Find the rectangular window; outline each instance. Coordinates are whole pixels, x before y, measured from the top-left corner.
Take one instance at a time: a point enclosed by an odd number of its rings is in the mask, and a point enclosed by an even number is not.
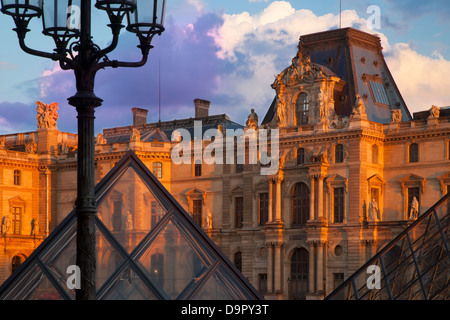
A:
[[[113,204],[112,224],[112,226],[114,231],[121,230],[122,218],[122,201],[114,201]]]
[[[18,235],[20,234],[20,230],[21,218],[22,208],[20,207],[13,207],[12,210],[13,215],[12,222],[12,233],[16,235]]]
[[[19,186],[21,183],[21,171],[19,170],[15,170],[14,173],[14,185],[15,185]]]
[[[158,223],[161,218],[163,214],[162,208],[157,201],[151,201],[151,228],[152,228]]]
[[[235,200],[235,227],[238,228],[242,228],[243,224],[243,197],[236,197]]]
[[[337,223],[341,223],[344,221],[345,207],[345,194],[343,186],[338,188],[334,188],[334,193],[333,191],[334,197],[334,222]]]
[[[156,178],[161,179],[162,177],[162,163],[160,162],[157,162],[153,163],[153,174]]]
[[[202,213],[203,209],[202,208],[202,204],[203,200],[193,200],[193,218],[196,223],[200,226],[202,226]]]
[[[336,290],[344,281],[344,273],[333,273],[333,290]]]
[[[389,100],[387,96],[386,91],[382,83],[370,81],[370,84],[375,102],[386,105],[389,105]]]
[[[202,176],[202,164],[200,163],[196,163],[194,169],[194,175],[195,177],[199,177]]]
[[[263,294],[267,293],[267,274],[258,274],[258,289],[260,294]]]
[[[268,221],[268,214],[269,202],[269,198],[268,193],[260,193],[259,196],[259,202],[258,206],[259,216],[259,221],[260,225],[265,225]]]

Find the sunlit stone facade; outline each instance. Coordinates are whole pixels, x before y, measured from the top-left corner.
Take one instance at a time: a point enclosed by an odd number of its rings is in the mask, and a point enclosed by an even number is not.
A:
[[[340,29],[301,37],[297,53],[289,66],[276,77],[272,86],[276,96],[266,115],[258,120],[233,122],[225,115],[210,115],[209,101],[194,99],[195,113],[193,118],[147,124],[147,110],[133,108],[133,124],[127,127],[105,129],[96,138],[96,167],[97,181],[101,180],[129,149],[133,150],[167,189],[251,282],[268,299],[321,299],[361,266],[370,257],[406,227],[414,218],[412,210],[413,199],[417,198],[419,214],[424,212],[448,192],[450,184],[450,109],[425,106],[424,111],[411,115],[406,106],[384,60],[378,37],[352,29]],[[0,282],[4,281],[18,264],[25,259],[74,207],[76,192],[76,134],[59,132],[55,125],[46,125],[38,122],[38,131],[0,136],[0,216],[2,220],[2,232],[0,240]],[[261,174],[262,164],[239,164],[227,162],[220,164],[194,163],[175,165],[171,159],[171,152],[178,141],[170,142],[175,129],[185,129],[194,136],[194,121],[201,121],[203,133],[208,129],[227,130],[252,129],[279,130],[279,168],[270,175]],[[120,238],[120,228],[141,224],[150,225],[158,222],[158,209],[151,200],[133,201],[134,206],[142,206],[153,215],[138,219],[132,214],[141,208],[128,208],[123,188],[129,193],[133,180],[116,188],[99,207],[99,218]],[[138,239],[123,239],[124,248],[135,246]],[[202,152],[212,143],[209,139],[202,142]],[[141,194],[137,186],[134,194]],[[227,159],[237,159],[234,154]],[[128,210],[132,217],[127,219]]]

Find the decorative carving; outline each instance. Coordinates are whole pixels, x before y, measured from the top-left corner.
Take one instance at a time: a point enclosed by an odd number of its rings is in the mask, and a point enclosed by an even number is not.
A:
[[[438,106],[433,105],[430,110],[429,112],[430,114],[428,118],[432,118],[431,119],[435,118],[439,118],[440,114],[440,108],[436,107]]]
[[[56,128],[57,121],[59,117],[58,112],[59,106],[58,108],[58,103],[46,104],[42,102],[38,101],[36,111],[37,109],[37,121],[38,129],[49,129]]]
[[[95,143],[99,145],[104,144],[108,143],[106,142],[108,141],[104,138],[103,134],[99,133],[100,134],[97,134],[95,141]]]
[[[414,197],[411,203],[411,209],[409,215],[409,219],[412,220],[416,220],[418,218],[419,208],[419,203],[416,197]]]
[[[356,100],[351,117],[351,119],[358,118],[363,119],[367,119],[367,117],[365,105],[363,100],[359,94],[356,95]]]
[[[402,118],[402,116],[401,109],[394,109],[392,110],[391,111],[391,122],[397,122],[395,123],[401,122]]]
[[[1,227],[1,234],[3,234],[5,235],[10,233],[11,223],[11,218],[9,214],[7,214],[2,218]]]
[[[38,219],[34,218],[31,221],[31,231],[30,235],[37,235],[39,232],[39,223]]]
[[[6,138],[7,137],[3,136],[1,137],[0,138],[0,149],[4,149],[6,144]]]
[[[140,141],[140,131],[137,129],[133,128],[132,131],[132,132],[131,136],[130,141]]]
[[[208,210],[207,208],[206,213],[204,216],[203,226],[207,229],[209,230],[212,229],[213,225],[213,218],[211,213],[209,209]]]
[[[258,125],[258,116],[253,108],[252,107],[251,112],[248,116],[246,123],[246,127],[253,127],[255,129]]]
[[[372,199],[370,203],[369,204],[368,215],[368,219],[374,221],[379,221],[379,209],[378,204],[375,199]]]

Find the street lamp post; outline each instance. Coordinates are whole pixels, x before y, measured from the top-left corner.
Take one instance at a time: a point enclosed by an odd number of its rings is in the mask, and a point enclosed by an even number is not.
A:
[[[95,223],[96,207],[94,189],[95,185],[94,176],[94,116],[95,108],[102,104],[102,100],[94,94],[95,75],[101,68],[138,67],[145,65],[151,48],[151,42],[155,34],[160,35],[164,30],[164,17],[166,0],[97,0],[95,4],[96,8],[107,12],[113,37],[110,45],[102,49],[92,41],[91,30],[91,0],[1,0],[1,10],[4,14],[12,16],[16,26],[13,30],[17,32],[20,46],[25,53],[58,61],[62,70],[74,70],[76,81],[76,94],[68,99],[70,105],[76,108],[78,116],[77,197],[76,204],[77,226],[77,255],[76,262],[81,271],[80,288],[76,290],[76,300],[94,300],[96,293],[95,283],[96,269],[95,234]],[[123,27],[122,22],[127,15],[127,30],[136,34],[140,42],[138,46],[143,54],[140,62],[124,62],[109,59],[107,55],[115,49],[118,43],[120,31]],[[56,46],[52,53],[35,50],[28,47],[25,42],[26,35],[29,31],[28,24],[33,17],[43,17],[43,34],[53,38]]]

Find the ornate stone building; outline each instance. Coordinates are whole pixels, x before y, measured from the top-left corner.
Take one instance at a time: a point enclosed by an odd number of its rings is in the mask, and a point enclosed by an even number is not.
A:
[[[268,299],[320,299],[329,293],[410,223],[415,217],[428,209],[448,192],[450,183],[450,108],[430,107],[424,111],[411,115],[384,60],[379,37],[349,28],[302,36],[293,62],[275,78],[272,86],[276,95],[261,122],[253,109],[244,126],[232,121],[225,115],[209,115],[209,101],[194,99],[195,117],[147,124],[147,110],[133,108],[133,126],[106,129],[96,137],[96,167],[97,181],[104,177],[129,149],[133,150],[175,198],[193,217],[258,290]],[[38,131],[0,136],[0,216],[2,220],[2,232],[0,242],[0,281],[4,281],[12,272],[73,208],[76,194],[76,135],[57,131],[55,107],[38,103]],[[259,157],[255,163],[250,162],[252,145],[241,148],[236,143],[231,150],[210,149],[214,142],[237,141],[239,130],[248,130],[261,138],[261,133],[278,132],[278,141],[270,137],[269,150],[280,150],[276,170],[267,175],[261,173],[266,166]],[[200,149],[185,155],[190,161],[179,164],[173,162],[173,150],[180,142],[176,129],[183,129],[192,136],[191,144],[200,143]],[[218,156],[223,154],[224,162],[197,161],[207,151]],[[111,204],[119,212],[121,199],[110,198]],[[239,161],[238,153],[245,149],[245,162]],[[216,134],[208,136],[211,128]]]

